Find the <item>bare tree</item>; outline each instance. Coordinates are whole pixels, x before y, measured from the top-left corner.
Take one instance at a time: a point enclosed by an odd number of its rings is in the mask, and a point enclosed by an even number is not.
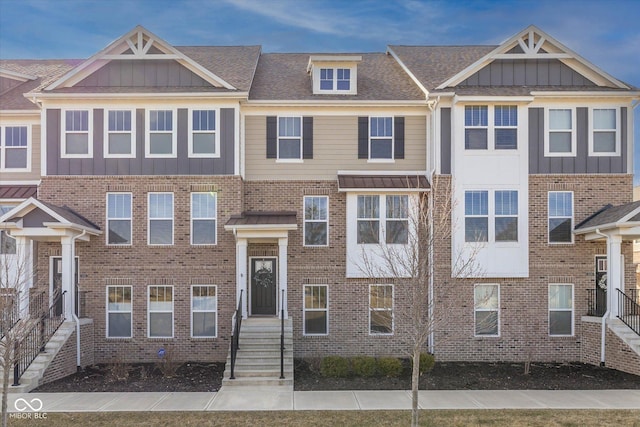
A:
[[[387,206],[387,218],[409,218],[402,224],[387,224],[384,240],[362,251],[357,262],[361,271],[366,277],[389,279],[408,291],[409,303],[405,310],[393,310],[400,336],[406,339],[407,351],[412,361],[412,426],[418,426],[418,395],[420,375],[420,358],[430,337],[448,321],[446,314],[454,312],[455,307],[445,307],[452,298],[445,298],[447,292],[457,292],[450,286],[436,283],[436,267],[434,257],[436,251],[444,252],[449,251],[451,259],[447,256],[438,263],[451,263],[451,278],[482,277],[475,257],[483,245],[479,242],[469,245],[464,252],[451,253],[451,240],[455,227],[453,215],[455,205],[450,178],[433,176],[430,192],[419,193],[414,197],[396,199],[392,207]],[[378,235],[377,227],[372,233]]]
[[[2,427],[6,427],[8,420],[8,396],[9,384],[15,362],[20,359],[22,350],[16,345],[21,342],[26,334],[32,327],[29,317],[29,300],[28,295],[30,282],[34,277],[34,270],[27,248],[5,235],[0,236],[0,328],[0,369],[2,373]]]

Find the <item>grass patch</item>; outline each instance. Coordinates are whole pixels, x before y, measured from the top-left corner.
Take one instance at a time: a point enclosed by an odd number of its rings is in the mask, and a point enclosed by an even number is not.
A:
[[[96,427],[128,426],[155,427],[166,427],[179,425],[183,427],[210,426],[242,426],[251,425],[289,427],[300,426],[320,427],[329,425],[350,426],[406,426],[410,424],[410,411],[291,411],[219,412],[122,412],[100,413],[48,413],[46,419],[33,420],[25,419],[20,420],[9,419],[9,427],[44,426],[71,427],[82,425]],[[421,411],[420,422],[421,426],[474,426],[481,425],[518,427],[523,426],[574,426],[578,427],[591,426],[629,426],[640,427],[640,410],[435,410]]]

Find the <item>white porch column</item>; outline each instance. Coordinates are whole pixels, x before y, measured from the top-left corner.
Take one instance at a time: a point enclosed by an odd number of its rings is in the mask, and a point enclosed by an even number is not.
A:
[[[622,264],[622,258],[621,249],[622,237],[619,235],[610,235],[607,239],[608,244],[607,253],[607,291],[609,303],[610,314],[610,318],[615,318],[619,315],[618,298],[618,289],[623,290],[622,280],[624,272],[624,267]]]
[[[279,294],[277,300],[281,302],[281,307],[284,307],[284,318],[288,319],[287,289],[287,274],[288,268],[287,257],[288,237],[278,238],[279,252],[278,274],[279,290]],[[280,311],[277,316],[280,317]]]
[[[247,251],[248,241],[244,238],[238,238],[236,241],[236,308],[242,291],[242,318],[246,319],[248,315],[248,304],[247,277]]]
[[[61,260],[62,266],[61,289],[63,293],[67,291],[63,298],[64,315],[67,321],[72,321],[75,304],[74,273],[75,268],[74,264],[75,256],[75,243],[73,238],[69,236],[64,236],[61,240]]]

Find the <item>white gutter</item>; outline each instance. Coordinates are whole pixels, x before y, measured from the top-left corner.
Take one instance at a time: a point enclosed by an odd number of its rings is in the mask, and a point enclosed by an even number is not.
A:
[[[77,370],[81,370],[81,340],[80,335],[81,335],[79,318],[75,312],[76,296],[75,289],[73,289],[72,294],[73,309],[72,314],[73,319],[76,324],[76,337],[77,355],[76,359],[77,365]],[[75,279],[75,240],[87,234],[87,230],[83,230],[81,234],[76,236],[72,237],[71,242],[73,250],[72,255],[72,262],[74,263],[74,267],[72,271],[72,275]],[[79,303],[78,308],[79,310]]]
[[[607,288],[607,305],[606,312],[603,314],[601,322],[601,357],[600,366],[605,366],[605,357],[606,353],[605,349],[606,333],[606,320],[610,313],[610,306],[609,299],[611,298],[610,293]],[[609,240],[608,236],[600,232],[599,228],[596,228],[595,233],[604,237],[607,239],[607,254],[609,255],[608,239]]]

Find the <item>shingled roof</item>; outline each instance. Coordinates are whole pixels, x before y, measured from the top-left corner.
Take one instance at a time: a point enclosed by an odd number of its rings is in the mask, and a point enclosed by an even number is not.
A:
[[[583,221],[575,227],[576,232],[579,232],[591,229],[609,226],[612,226],[622,221],[627,222],[640,222],[640,201],[633,202],[618,206],[607,205],[600,210]]]

